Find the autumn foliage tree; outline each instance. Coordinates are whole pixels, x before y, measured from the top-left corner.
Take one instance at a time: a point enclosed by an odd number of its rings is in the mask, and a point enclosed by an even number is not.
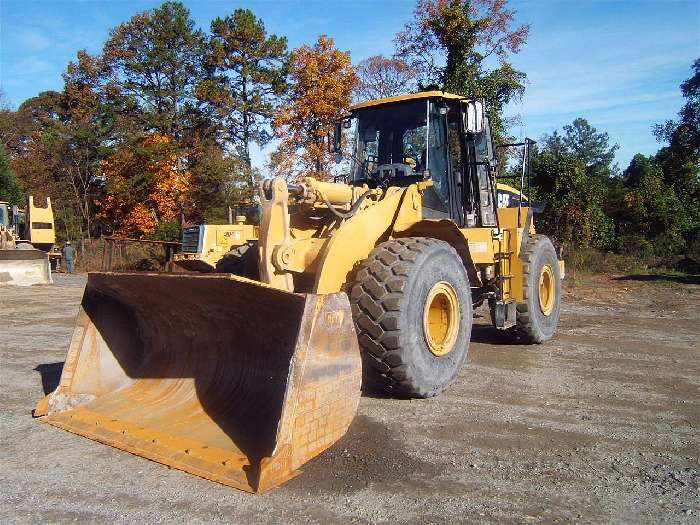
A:
[[[410,92],[416,89],[417,71],[402,60],[397,58],[388,58],[382,55],[375,55],[363,60],[356,66],[358,79],[354,97],[359,101],[390,97]]]
[[[181,225],[188,221],[202,221],[206,215],[206,208],[222,204],[218,191],[223,187],[222,178],[231,176],[230,171],[219,169],[226,145],[216,131],[220,120],[210,102],[202,98],[199,89],[211,75],[211,70],[206,67],[207,47],[205,34],[196,27],[186,7],[181,2],[166,2],[157,8],[139,13],[112,31],[100,56],[95,58],[101,65],[93,90],[108,102],[103,113],[113,125],[112,155],[103,166],[106,195],[98,201],[102,209],[98,220],[112,231],[151,234],[157,224],[174,219]],[[179,195],[175,213],[172,195],[174,191]],[[186,180],[187,191],[181,187]]]
[[[327,138],[335,123],[349,108],[357,78],[349,53],[337,49],[332,38],[321,35],[314,46],[306,45],[294,50],[292,54],[290,70],[291,89],[285,103],[281,105],[274,119],[275,134],[280,140],[280,144],[272,156],[272,165],[276,172],[287,176],[300,171],[325,179],[329,177],[333,156],[328,150]]]
[[[418,0],[414,13],[415,19],[396,35],[397,55],[418,72],[420,84],[424,87],[435,85],[442,89],[458,94],[483,98],[487,100],[495,135],[503,134],[505,128],[501,114],[504,106],[513,99],[522,96],[525,86],[526,75],[513,67],[509,60],[511,55],[519,52],[525,43],[529,33],[529,25],[513,26],[515,11],[507,8],[507,0]]]
[[[192,177],[191,172],[178,169],[178,159],[170,147],[171,139],[167,136],[155,134],[144,139],[139,148],[121,148],[102,163],[101,173],[106,183],[106,193],[100,203],[101,211],[98,217],[107,223],[115,234],[139,237],[154,233],[160,224],[178,219],[190,194]]]

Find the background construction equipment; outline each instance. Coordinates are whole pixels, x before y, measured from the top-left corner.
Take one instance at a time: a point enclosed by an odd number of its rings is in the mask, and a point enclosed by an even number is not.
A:
[[[215,225],[205,224],[184,228],[183,232],[181,249],[179,253],[174,254],[172,262],[169,266],[169,271],[178,272],[188,271],[193,272],[209,272],[240,273],[247,270],[239,265],[241,258],[250,248],[250,244],[257,240],[259,227],[245,223],[245,216],[237,216],[235,224]]]
[[[51,200],[47,196],[45,208],[35,205],[33,195],[27,198],[26,208],[22,209],[4,202],[0,202],[0,285],[5,284],[25,286],[36,284],[52,284],[50,257],[55,241],[55,234],[53,214]]]

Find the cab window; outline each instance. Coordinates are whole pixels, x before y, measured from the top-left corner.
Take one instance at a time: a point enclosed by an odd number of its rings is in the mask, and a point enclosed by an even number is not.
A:
[[[428,165],[433,183],[433,187],[447,209],[449,201],[448,160],[448,149],[446,119],[447,108],[441,107],[434,103],[431,103],[429,132],[428,135]]]

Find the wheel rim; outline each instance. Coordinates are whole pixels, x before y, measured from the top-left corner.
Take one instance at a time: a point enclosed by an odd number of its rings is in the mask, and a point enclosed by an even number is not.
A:
[[[554,273],[550,265],[544,265],[541,271],[539,281],[539,303],[542,313],[547,316],[551,314],[554,306],[556,293],[555,284]]]
[[[423,319],[425,339],[431,353],[437,356],[444,356],[452,350],[457,337],[460,314],[459,302],[455,290],[448,282],[440,281],[433,286],[429,292],[425,302]]]

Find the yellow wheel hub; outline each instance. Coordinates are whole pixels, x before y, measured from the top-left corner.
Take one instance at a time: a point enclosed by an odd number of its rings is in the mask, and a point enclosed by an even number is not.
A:
[[[437,356],[444,356],[451,351],[457,338],[460,321],[460,307],[456,292],[448,282],[440,281],[433,286],[429,292],[425,303],[423,321],[425,338],[431,353]]]
[[[554,307],[556,291],[554,273],[550,265],[544,265],[541,271],[539,279],[539,303],[542,313],[547,316],[551,314]]]

